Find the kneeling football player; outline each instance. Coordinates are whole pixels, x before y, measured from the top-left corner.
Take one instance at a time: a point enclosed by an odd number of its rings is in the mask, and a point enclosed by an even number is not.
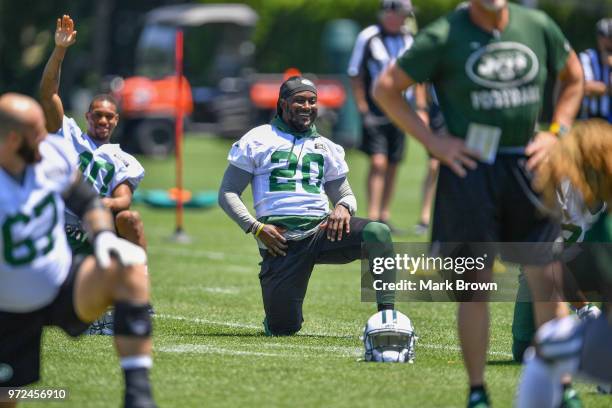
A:
[[[362,243],[369,243],[373,249],[368,255],[389,256],[393,251],[390,230],[386,225],[353,216],[356,209],[356,200],[347,179],[348,167],[345,161],[343,148],[318,133],[314,123],[317,116],[317,90],[310,80],[297,76],[288,79],[281,85],[276,114],[271,123],[254,128],[233,145],[228,156],[229,163],[220,188],[219,203],[228,215],[246,232],[254,235],[259,245],[262,261],[259,275],[265,312],[264,327],[267,335],[289,335],[297,333],[301,329],[303,320],[302,307],[309,279],[315,264],[344,264],[361,258]],[[241,194],[251,183],[255,204],[256,218],[251,215],[241,199]],[[394,292],[377,292],[378,310],[393,309]],[[383,279],[394,280],[394,271],[383,274]],[[334,207],[330,212],[329,199]]]

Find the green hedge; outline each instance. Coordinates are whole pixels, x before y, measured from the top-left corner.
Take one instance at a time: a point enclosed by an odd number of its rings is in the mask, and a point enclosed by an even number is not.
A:
[[[256,68],[261,72],[279,72],[290,66],[294,66],[306,72],[325,72],[326,68],[325,58],[321,50],[321,35],[327,22],[333,19],[346,18],[354,20],[362,27],[375,22],[378,8],[379,0],[247,0],[234,2],[247,3],[259,13],[261,19],[255,34],[257,50]],[[601,17],[612,14],[612,0],[591,0],[587,1],[565,0],[539,0],[540,5],[561,27],[577,50],[581,50],[594,45],[594,24]],[[461,1],[457,0],[412,0],[417,10],[417,20],[421,27],[453,9]],[[203,0],[204,4],[216,1]]]

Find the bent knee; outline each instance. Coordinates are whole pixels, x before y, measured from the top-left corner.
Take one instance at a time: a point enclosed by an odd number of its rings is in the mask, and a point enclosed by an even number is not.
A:
[[[132,228],[136,228],[142,225],[142,220],[139,212],[130,210],[124,210],[115,215],[115,223],[119,226]]]
[[[288,336],[296,334],[301,330],[303,321],[302,317],[298,315],[294,316],[267,316],[264,322],[264,326],[266,335],[275,336]]]
[[[267,328],[269,328],[270,335],[275,336],[289,336],[297,334],[301,329],[301,324],[297,324],[299,325],[282,325],[278,327],[274,327],[271,325]]]
[[[371,157],[371,170],[375,172],[386,172],[389,166],[388,158],[384,155],[380,154],[376,154]]]
[[[386,224],[378,222],[372,222],[368,223],[364,228],[362,233],[363,235],[363,241],[367,242],[380,243],[387,243],[391,242],[391,230]]]

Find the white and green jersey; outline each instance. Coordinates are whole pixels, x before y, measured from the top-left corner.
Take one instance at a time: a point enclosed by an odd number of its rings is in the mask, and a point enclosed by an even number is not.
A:
[[[253,174],[252,187],[256,217],[296,215],[310,217],[321,217],[329,214],[329,202],[324,190],[325,183],[345,177],[348,172],[348,167],[344,159],[344,149],[326,138],[318,135],[315,130],[303,135],[291,134],[280,120],[276,119],[270,124],[262,125],[251,130],[232,146],[228,156],[230,164]]]
[[[53,300],[68,274],[71,264],[71,255],[64,230],[64,204],[61,193],[67,189],[76,178],[77,156],[72,147],[58,136],[50,135],[40,145],[41,161],[26,168],[23,180],[18,182],[2,169],[0,169],[0,216],[2,252],[0,262],[0,310],[8,312],[29,312],[45,306]]]
[[[127,181],[134,191],[144,177],[144,169],[134,157],[122,150],[118,144],[103,144],[99,146],[85,133],[81,131],[74,119],[64,116],[62,127],[58,133],[72,144],[78,155],[78,165],[84,177],[102,197],[110,197],[117,186]],[[76,218],[69,212],[68,222],[72,224],[77,222]]]
[[[569,243],[582,242],[586,234],[597,221],[601,214],[605,213],[606,207],[605,202],[594,214],[589,210],[584,203],[582,196],[578,190],[576,190],[567,180],[562,183],[560,188],[557,193],[559,201],[561,205],[562,215],[562,233],[565,242]]]

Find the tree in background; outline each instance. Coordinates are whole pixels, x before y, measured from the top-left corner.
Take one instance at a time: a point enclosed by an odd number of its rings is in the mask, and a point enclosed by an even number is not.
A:
[[[79,45],[64,66],[62,85],[71,90],[75,85],[97,89],[103,76],[111,74],[125,76],[133,74],[134,51],[146,12],[161,5],[189,2],[184,0],[101,0],[86,2],[75,0],[0,0],[0,93],[10,90],[35,95],[44,62],[44,56],[49,54],[53,43],[52,33],[56,16],[66,12],[79,19]],[[292,65],[306,72],[326,72],[328,64],[321,46],[321,38],[326,22],[338,18],[351,18],[363,27],[375,21],[379,0],[236,0],[228,2],[249,4],[261,15],[254,40],[257,47],[255,67],[258,72],[280,72]],[[577,51],[593,46],[595,22],[603,16],[612,15],[612,0],[538,0],[537,4],[557,21]],[[460,0],[413,0],[421,27],[453,9]],[[220,3],[224,0],[200,0],[201,3]]]

